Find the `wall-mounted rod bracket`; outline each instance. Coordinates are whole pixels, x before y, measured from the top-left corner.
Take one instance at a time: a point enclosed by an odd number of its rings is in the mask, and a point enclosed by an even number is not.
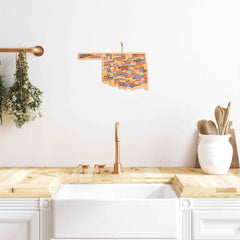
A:
[[[36,47],[24,48],[0,48],[0,52],[19,52],[23,49],[27,52],[32,53],[36,56],[42,56],[44,52],[44,48],[41,46],[34,46]]]

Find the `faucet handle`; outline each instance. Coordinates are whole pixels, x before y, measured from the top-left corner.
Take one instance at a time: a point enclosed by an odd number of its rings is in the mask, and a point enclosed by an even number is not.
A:
[[[94,169],[98,169],[98,172],[95,174],[101,174],[101,169],[103,169],[107,166],[104,164],[105,165],[101,165],[95,164]]]
[[[79,169],[83,169],[82,170],[81,174],[84,174],[86,169],[88,170],[90,167],[90,165],[85,165],[79,164],[78,167]]]

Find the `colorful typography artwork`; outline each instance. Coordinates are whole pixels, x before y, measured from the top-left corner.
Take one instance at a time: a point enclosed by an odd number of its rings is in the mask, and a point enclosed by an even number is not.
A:
[[[131,90],[142,88],[148,90],[148,71],[146,57],[146,53],[79,53],[78,56],[79,59],[88,60],[102,60],[102,81],[107,84],[111,86],[115,86],[121,89],[133,89]]]

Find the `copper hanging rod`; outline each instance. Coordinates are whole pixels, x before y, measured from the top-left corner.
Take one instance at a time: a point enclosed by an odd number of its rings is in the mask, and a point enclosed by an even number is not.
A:
[[[44,48],[41,46],[34,46],[36,47],[24,48],[0,48],[0,52],[21,52],[19,51],[23,49],[26,50],[26,52],[32,53],[36,56],[42,56],[44,52]]]

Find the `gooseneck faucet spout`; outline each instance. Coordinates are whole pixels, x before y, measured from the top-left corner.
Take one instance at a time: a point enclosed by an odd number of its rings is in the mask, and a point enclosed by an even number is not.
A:
[[[113,174],[121,174],[123,173],[122,168],[122,166],[120,162],[120,124],[121,123],[117,122],[115,124],[115,158],[114,169]]]

